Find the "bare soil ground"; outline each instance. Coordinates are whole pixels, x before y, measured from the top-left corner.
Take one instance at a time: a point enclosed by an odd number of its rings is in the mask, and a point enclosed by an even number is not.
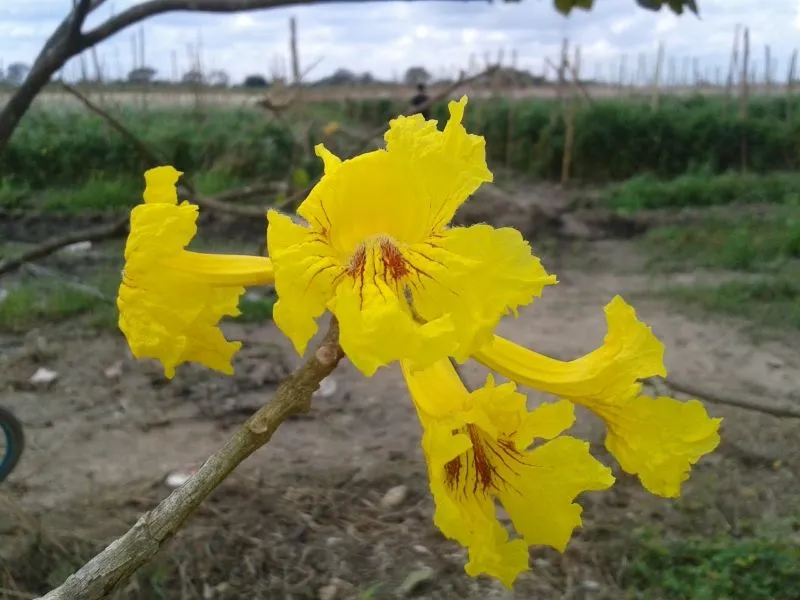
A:
[[[725,417],[722,447],[697,466],[681,500],[669,501],[651,497],[632,479],[621,474],[612,491],[583,497],[585,523],[566,555],[535,549],[532,572],[521,577],[514,593],[491,581],[469,579],[463,572],[464,552],[434,529],[424,461],[419,448],[420,429],[398,369],[389,367],[367,380],[346,362],[334,373],[335,393],[315,398],[312,414],[284,423],[270,444],[251,457],[208,501],[159,558],[119,594],[125,598],[273,598],[320,599],[420,597],[463,598],[617,599],[625,597],[627,566],[636,559],[641,538],[648,532],[659,539],[689,535],[742,537],[777,530],[792,533],[800,516],[795,502],[800,492],[800,433],[795,422],[733,408],[709,404],[711,414]],[[199,465],[259,406],[268,400],[280,379],[301,360],[273,324],[225,324],[228,337],[245,341],[235,361],[236,376],[226,377],[195,366],[182,367],[173,381],[166,381],[157,364],[132,359],[119,332],[96,332],[75,321],[0,339],[0,404],[11,408],[25,422],[28,444],[21,464],[0,489],[0,598],[30,598],[52,587],[169,492],[165,475]],[[500,334],[563,360],[578,356],[601,344],[605,331],[602,306],[618,293],[629,299],[666,345],[669,373],[722,396],[746,393],[772,401],[800,402],[799,336],[780,332],[758,343],[742,331],[745,323],[683,314],[650,293],[663,286],[722,276],[714,273],[648,274],[631,242],[534,243],[560,282],[532,305],[500,325]],[[590,415],[582,413],[572,433],[592,442],[600,459],[612,463],[602,448],[602,426]],[[27,380],[41,366],[58,372],[59,378],[48,386],[34,386]],[[477,365],[468,364],[465,375],[476,384],[486,375]],[[383,500],[388,490],[403,485],[403,497],[388,506]],[[113,243],[100,251],[120,253]],[[531,391],[532,405],[543,398]]]

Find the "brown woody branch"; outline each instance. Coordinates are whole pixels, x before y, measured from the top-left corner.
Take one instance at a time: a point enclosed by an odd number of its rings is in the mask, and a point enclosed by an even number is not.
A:
[[[71,11],[62,21],[45,43],[33,64],[27,78],[0,110],[0,153],[4,150],[19,123],[32,104],[35,98],[57,72],[73,57],[119,32],[129,26],[155,15],[176,11],[185,11],[219,13],[229,13],[302,4],[313,4],[320,0],[150,0],[131,7],[114,16],[87,32],[82,32],[86,17],[103,4],[106,0],[78,0]],[[370,0],[348,0],[365,2]]]
[[[338,340],[338,323],[333,319],[327,334],[312,356],[298,369],[282,382],[272,400],[253,415],[228,441],[225,445],[209,457],[197,472],[153,509],[142,515],[130,529],[68,578],[64,583],[41,598],[41,600],[95,600],[106,596],[123,584],[146,563],[177,533],[206,497],[228,477],[240,463],[268,442],[280,424],[293,414],[309,412],[312,394],[319,386],[320,382],[332,372],[343,356]]]

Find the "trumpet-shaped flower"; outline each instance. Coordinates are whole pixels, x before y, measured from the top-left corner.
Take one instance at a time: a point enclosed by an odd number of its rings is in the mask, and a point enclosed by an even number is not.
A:
[[[486,165],[484,139],[467,133],[461,123],[467,98],[450,103],[450,119],[442,132],[420,115],[394,119],[385,137],[387,147],[343,162],[320,145],[316,151],[324,160],[325,175],[296,212],[308,223],[301,226],[277,211],[269,211],[268,248],[275,267],[277,298],[273,319],[301,354],[317,329],[316,319],[329,309],[340,322],[340,344],[351,362],[369,377],[381,366],[400,359],[409,361],[411,368],[422,368],[451,354],[463,359],[491,339],[492,330],[504,314],[532,301],[555,278],[547,274],[518,231],[509,228],[495,229],[487,225],[447,227],[457,208],[483,183],[493,179]]]
[[[588,443],[560,434],[571,426],[574,420],[573,405],[566,401],[545,405],[527,412],[525,395],[517,394],[513,383],[496,386],[490,375],[484,387],[471,393],[466,389],[449,361],[443,360],[422,371],[413,372],[404,361],[403,372],[423,426],[423,448],[428,465],[430,484],[436,506],[435,523],[446,536],[457,541],[470,550],[466,572],[473,576],[483,573],[496,577],[509,587],[519,574],[528,569],[528,545],[548,545],[563,552],[575,528],[581,525],[581,507],[573,501],[583,491],[607,489],[614,482],[611,472],[589,454]],[[496,518],[495,499],[501,502],[521,538],[510,540],[508,533]],[[547,440],[530,449],[535,440]]]
[[[125,264],[117,301],[120,327],[134,355],[138,358],[154,358],[161,361],[167,378],[173,376],[177,365],[191,360],[228,374],[232,373],[231,359],[241,343],[226,341],[217,324],[224,315],[238,315],[238,301],[246,286],[270,284],[274,280],[271,260],[263,257],[205,254],[184,250],[196,233],[197,206],[186,202],[178,203],[176,184],[181,173],[169,166],[149,170],[145,174],[144,203],[131,210],[130,232],[125,249]]]
[[[641,380],[653,376],[666,376],[663,360],[664,348],[647,325],[637,319],[634,309],[617,296],[605,308],[608,330],[603,346],[573,361],[562,362],[534,352],[497,336],[488,344],[474,354],[474,358],[491,369],[519,383],[569,400],[587,408],[603,419],[607,427],[606,446],[626,472],[637,475],[646,489],[663,497],[679,496],[681,483],[688,478],[691,466],[701,457],[715,449],[720,440],[718,430],[722,419],[710,419],[702,404],[696,400],[683,402],[667,397],[651,398],[641,394]]]
[[[320,145],[315,149],[324,162],[325,174],[297,212],[306,223],[299,224],[277,211],[269,211],[268,247],[271,258],[202,254],[185,249],[196,233],[197,206],[178,202],[175,185],[181,173],[168,166],[147,171],[144,203],[133,210],[119,294],[120,326],[135,356],[160,359],[169,378],[180,363],[193,360],[229,374],[238,343],[226,341],[218,325],[222,316],[238,314],[237,304],[245,286],[275,283],[279,297],[273,319],[301,354],[317,329],[316,321],[327,309],[339,319],[341,345],[349,359],[368,376],[385,364],[399,360],[423,427],[423,447],[436,506],[435,521],[443,533],[469,549],[468,574],[488,573],[509,586],[528,566],[528,546],[539,543],[563,551],[575,528],[581,525],[581,507],[574,501],[581,492],[605,489],[614,482],[609,470],[589,455],[587,443],[561,434],[573,424],[575,403],[597,414],[607,424],[606,446],[626,472],[637,475],[646,489],[665,498],[677,496],[694,463],[718,446],[720,419],[711,419],[700,402],[642,395],[642,379],[665,375],[662,344],[619,296],[605,307],[608,332],[601,347],[567,363],[542,355],[492,334],[501,317],[539,296],[545,286],[555,283],[517,231],[507,228],[447,226],[459,206],[483,183],[493,180],[485,162],[484,139],[467,133],[461,123],[466,101],[450,102],[450,119],[442,132],[419,115],[394,119],[385,137],[387,147],[343,162]],[[497,386],[490,376],[485,386],[471,393],[462,383],[448,357],[462,362],[471,357],[515,382]],[[529,412],[515,383],[554,395],[560,400]],[[495,516],[495,501],[502,503],[518,535],[512,538]]]

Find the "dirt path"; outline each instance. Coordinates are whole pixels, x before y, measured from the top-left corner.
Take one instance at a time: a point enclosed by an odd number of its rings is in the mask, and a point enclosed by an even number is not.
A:
[[[29,444],[22,463],[0,491],[0,499],[32,511],[53,510],[135,485],[158,486],[167,473],[199,464],[230,435],[230,430],[267,399],[279,379],[298,359],[277,329],[272,324],[259,327],[234,325],[227,327],[231,337],[245,340],[245,349],[236,360],[237,375],[229,379],[195,367],[183,368],[173,382],[166,383],[154,363],[132,361],[120,334],[80,337],[74,326],[28,334],[26,347],[37,349],[18,358],[0,373],[0,403],[13,409],[25,423]],[[508,319],[500,325],[500,333],[547,354],[567,360],[600,345],[605,331],[602,307],[617,292],[627,298],[666,344],[669,373],[714,390],[719,395],[766,390],[775,398],[788,398],[800,389],[800,361],[795,338],[756,344],[743,335],[735,322],[708,319],[701,321],[681,315],[671,306],[639,295],[664,283],[664,277],[650,277],[630,270],[631,249],[627,244],[617,242],[587,245],[579,258],[561,255],[558,261],[544,260],[562,281],[514,320]],[[270,445],[245,462],[238,476],[257,478],[269,490],[317,473],[339,473],[350,486],[363,485],[378,498],[392,482],[386,472],[401,473],[401,480],[413,488],[426,516],[430,510],[419,443],[419,427],[398,369],[385,369],[367,380],[346,363],[335,373],[336,393],[315,400],[313,415],[284,424]],[[766,456],[777,456],[796,469],[800,458],[796,424],[741,410],[710,406],[711,413],[726,417],[725,436],[740,446]],[[715,480],[715,495],[736,487],[740,473],[722,457],[711,457],[698,470],[697,481]],[[759,473],[760,481],[776,495],[796,489],[791,473]],[[31,389],[26,381],[39,365],[55,370],[61,375],[48,389]],[[594,420],[583,414],[576,432],[600,444],[602,431]],[[468,365],[467,376],[477,382],[483,375],[477,365]],[[429,523],[425,535],[435,535]]]

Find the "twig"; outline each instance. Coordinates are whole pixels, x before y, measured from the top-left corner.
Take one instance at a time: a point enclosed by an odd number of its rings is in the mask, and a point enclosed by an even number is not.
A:
[[[159,551],[163,545],[177,533],[206,497],[228,477],[240,463],[268,442],[280,424],[292,415],[309,412],[312,395],[322,380],[332,372],[343,356],[338,340],[338,323],[333,319],[327,334],[312,356],[279,386],[272,400],[258,411],[180,487],[154,508],[141,516],[134,526],[68,578],[64,583],[41,598],[41,600],[94,600],[105,597],[124,583]]]
[[[800,408],[794,408],[787,406],[777,406],[762,402],[755,398],[747,398],[726,396],[722,396],[709,391],[681,381],[677,381],[670,377],[664,380],[665,385],[675,391],[715,404],[726,405],[749,410],[760,412],[781,418],[800,418]]]
[[[126,234],[129,216],[127,215],[109,224],[92,227],[58,236],[53,236],[42,243],[21,253],[16,256],[0,261],[0,275],[16,270],[26,263],[47,256],[56,251],[71,244],[84,241],[98,241],[122,236]]]

